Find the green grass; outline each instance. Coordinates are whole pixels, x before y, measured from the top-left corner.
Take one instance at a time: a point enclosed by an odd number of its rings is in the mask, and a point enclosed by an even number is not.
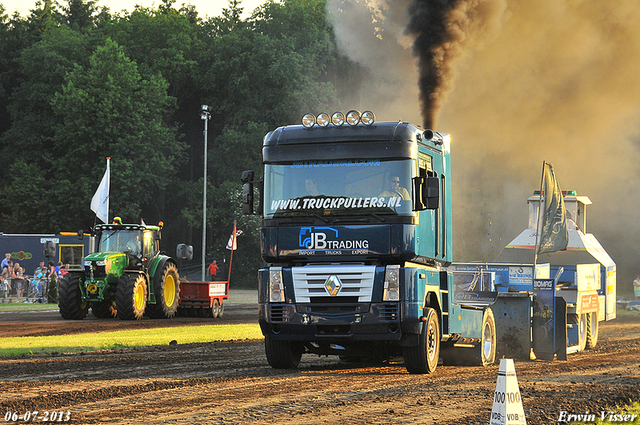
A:
[[[0,357],[18,356],[25,354],[40,354],[90,351],[131,347],[159,345],[165,345],[174,340],[179,344],[204,342],[261,339],[262,335],[259,326],[255,324],[242,324],[238,325],[214,325],[188,326],[148,329],[65,335],[63,339],[58,335],[51,336],[17,337],[3,338],[0,350]]]
[[[31,311],[35,311],[58,310],[58,304],[25,303],[16,301],[9,303],[0,303],[0,312]],[[229,297],[225,302],[229,304],[257,304],[258,300],[257,290],[233,289],[229,291]]]
[[[25,303],[19,302],[14,302],[10,303],[6,303],[0,304],[0,312],[5,312],[28,311],[37,311],[58,310],[58,305],[56,304]]]

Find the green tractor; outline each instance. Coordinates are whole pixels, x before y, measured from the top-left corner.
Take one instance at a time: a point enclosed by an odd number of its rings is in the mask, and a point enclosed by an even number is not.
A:
[[[162,223],[158,226],[130,224],[122,224],[120,219],[116,218],[113,224],[96,225],[93,230],[93,234],[96,239],[96,252],[84,257],[84,272],[71,271],[61,278],[59,284],[59,307],[61,316],[65,319],[81,320],[87,315],[89,306],[95,316],[101,318],[117,317],[126,320],[139,320],[145,315],[154,318],[170,318],[176,314],[179,302],[180,284],[176,263],[173,259],[160,252],[159,245]]]

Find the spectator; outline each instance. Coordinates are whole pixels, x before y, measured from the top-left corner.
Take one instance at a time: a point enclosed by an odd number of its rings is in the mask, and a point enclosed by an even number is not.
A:
[[[209,265],[209,269],[210,281],[214,281],[215,277],[217,274],[218,268],[216,260],[212,260],[214,261]]]
[[[0,264],[0,269],[3,270],[7,267],[9,262],[11,259],[11,253],[7,253],[6,252],[5,257]]]
[[[19,263],[15,263],[14,272],[16,276],[14,280],[15,284],[16,296],[18,300],[22,297],[27,280],[26,282],[24,274],[24,268],[20,267]]]
[[[0,278],[0,298],[6,298],[8,293],[9,287],[7,282],[1,275]]]

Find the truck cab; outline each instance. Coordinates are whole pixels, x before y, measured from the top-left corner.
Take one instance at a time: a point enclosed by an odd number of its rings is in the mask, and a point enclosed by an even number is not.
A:
[[[304,116],[302,125],[280,127],[264,136],[263,150],[264,180],[256,181],[253,170],[243,173],[245,213],[254,213],[254,186],[258,186],[260,200],[257,213],[262,216],[261,255],[268,266],[259,271],[259,322],[265,338],[267,359],[274,368],[296,367],[303,353],[336,354],[346,357],[404,355],[408,371],[419,373],[434,371],[438,360],[440,340],[447,327],[447,296],[450,278],[441,268],[450,263],[452,252],[450,158],[450,137],[404,122],[376,122],[373,113],[352,111],[345,115],[341,113]]]

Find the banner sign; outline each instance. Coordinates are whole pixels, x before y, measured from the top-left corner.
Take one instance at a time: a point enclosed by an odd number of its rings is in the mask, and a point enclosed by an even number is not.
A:
[[[372,208],[395,208],[400,206],[403,198],[399,196],[394,196],[386,197],[382,196],[378,197],[328,197],[319,196],[317,197],[308,197],[288,199],[271,200],[271,211],[298,211],[318,209],[349,209]]]
[[[390,240],[388,226],[382,225],[372,226],[316,226],[294,227],[290,228],[284,227],[278,229],[278,255],[286,255],[317,256],[376,255],[389,254]]]
[[[555,279],[533,279],[533,286],[535,297],[534,301],[532,334],[533,338],[533,349],[535,354],[538,359],[547,360],[553,360],[556,351],[555,346],[556,311],[555,300]]]

